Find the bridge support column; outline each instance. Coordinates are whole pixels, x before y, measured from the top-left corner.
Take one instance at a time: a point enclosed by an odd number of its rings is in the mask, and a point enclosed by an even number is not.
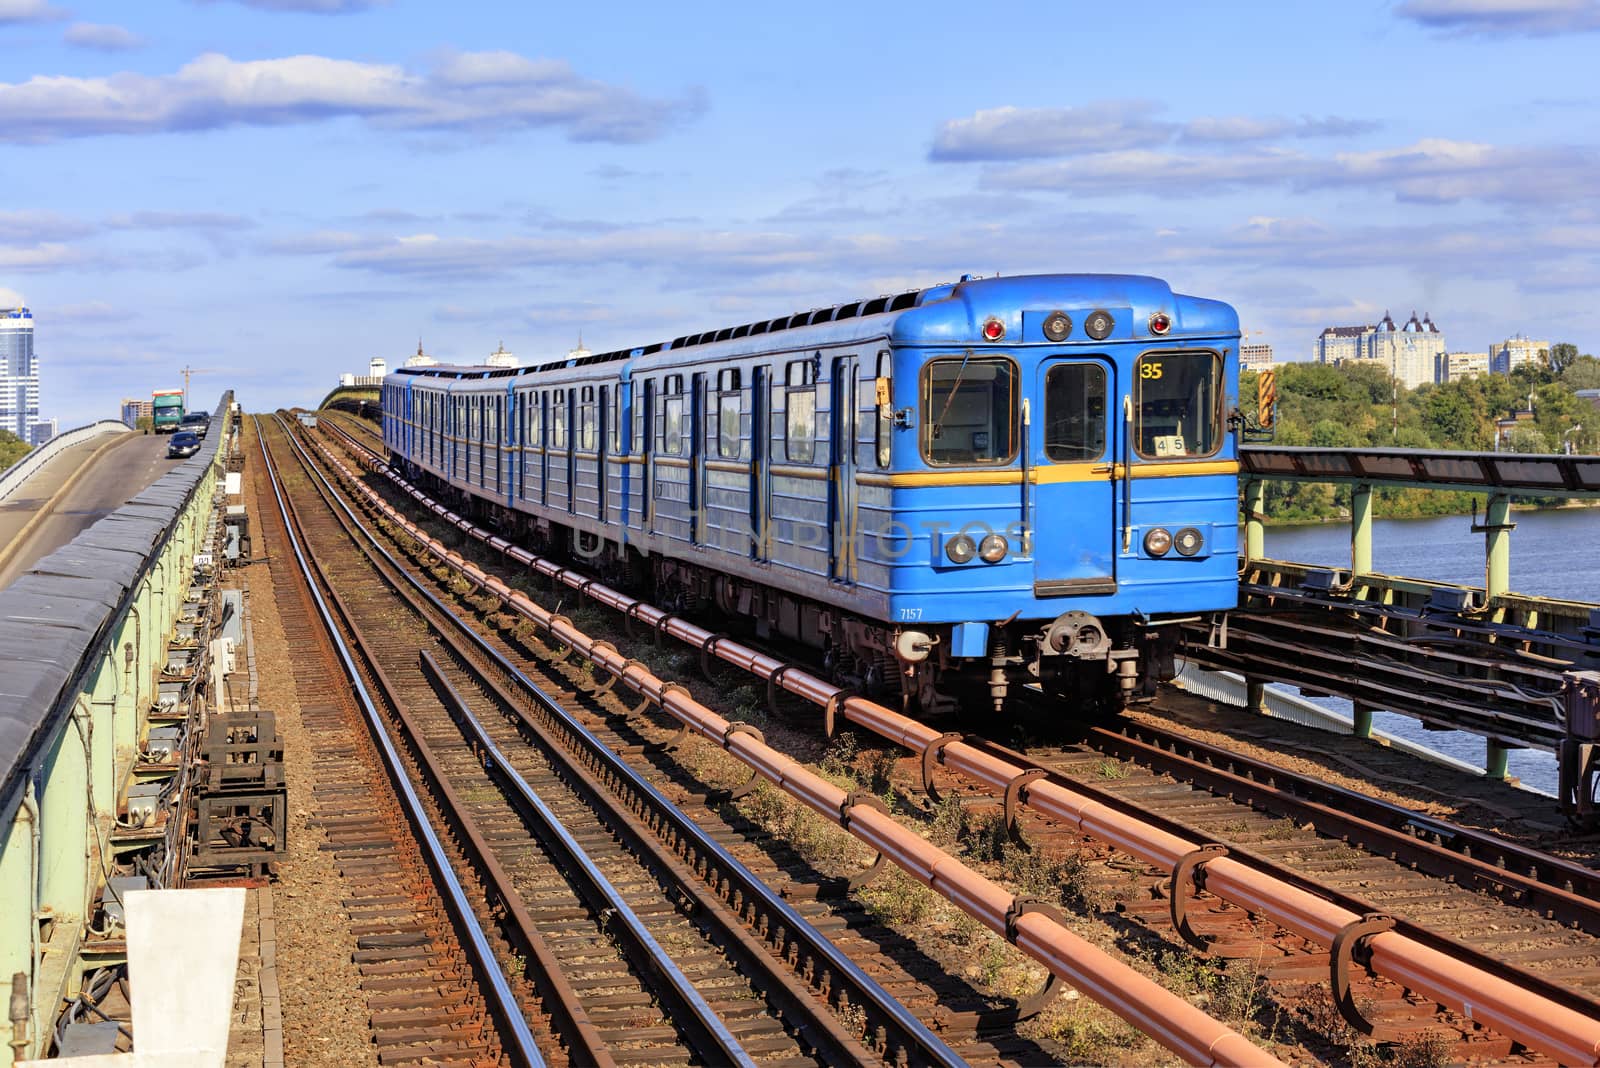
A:
[[[1486,596],[1491,599],[1502,596],[1509,591],[1510,535],[1514,525],[1509,522],[1510,497],[1503,494],[1493,494],[1488,498],[1484,524],[1486,543]]]
[[[1264,559],[1265,487],[1264,481],[1258,479],[1246,482],[1244,489],[1244,505],[1246,516],[1246,534],[1245,553],[1246,559]]]
[[[1267,715],[1267,710],[1265,699],[1265,683],[1259,679],[1246,678],[1246,710],[1259,715]]]
[[[1511,747],[1506,746],[1491,738],[1487,741],[1485,765],[1486,778],[1505,781],[1508,777],[1508,755]]]
[[[1372,486],[1365,484],[1353,486],[1351,504],[1351,554],[1353,574],[1364,574],[1372,572]]]
[[[1372,735],[1373,723],[1373,708],[1357,703],[1353,707],[1353,715],[1352,736],[1363,739],[1370,739]]]

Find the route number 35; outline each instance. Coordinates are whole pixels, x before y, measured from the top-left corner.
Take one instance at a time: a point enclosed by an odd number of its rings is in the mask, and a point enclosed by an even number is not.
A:
[[[1158,362],[1144,362],[1139,365],[1139,374],[1141,379],[1152,380],[1157,380],[1162,378],[1163,374],[1163,365]]]

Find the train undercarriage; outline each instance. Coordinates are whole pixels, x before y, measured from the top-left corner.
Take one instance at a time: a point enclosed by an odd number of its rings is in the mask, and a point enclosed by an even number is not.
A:
[[[475,497],[408,465],[403,465],[439,499],[537,554],[593,570],[602,581],[705,625],[712,621],[730,634],[805,646],[828,676],[840,684],[929,720],[1000,712],[1027,689],[1062,698],[1084,715],[1112,712],[1151,701],[1162,681],[1172,678],[1183,620],[1103,619],[1071,609],[1052,620],[1010,620],[986,625],[982,649],[953,652],[950,625],[908,629],[865,618],[824,603],[686,561],[642,553],[596,536]]]

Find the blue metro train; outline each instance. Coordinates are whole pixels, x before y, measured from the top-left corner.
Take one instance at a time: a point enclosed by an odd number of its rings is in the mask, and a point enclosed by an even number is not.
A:
[[[578,554],[610,581],[644,590],[675,612],[702,612],[816,647],[837,679],[932,712],[1002,705],[1011,687],[1030,685],[1115,708],[1149,696],[1172,672],[1180,622],[1216,618],[1236,605],[1238,318],[1226,303],[1176,294],[1161,280],[1139,276],[1044,275],[962,281],[678,338],[671,342],[517,368],[438,366],[402,368],[383,381],[383,436],[393,464],[532,549]]]

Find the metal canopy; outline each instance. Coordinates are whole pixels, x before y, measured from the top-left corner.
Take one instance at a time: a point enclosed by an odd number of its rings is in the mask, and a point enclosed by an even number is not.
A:
[[[1260,445],[1240,447],[1241,474],[1246,478],[1399,486],[1415,486],[1513,494],[1519,496],[1600,497],[1600,456],[1580,456],[1404,449],[1344,449]]]

